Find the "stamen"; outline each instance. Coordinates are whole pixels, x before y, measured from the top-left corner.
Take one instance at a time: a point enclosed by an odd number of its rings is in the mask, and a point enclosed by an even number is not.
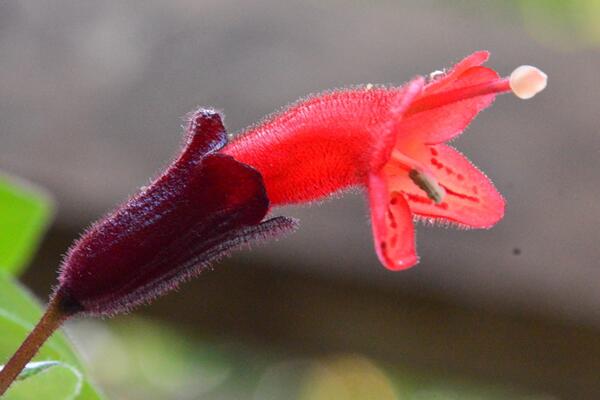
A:
[[[457,102],[480,96],[510,92],[523,99],[529,99],[544,89],[547,85],[547,75],[536,67],[530,66],[521,66],[514,70],[509,78],[501,78],[494,80],[460,88],[432,94],[426,94],[414,102],[406,112],[405,117],[421,112],[448,105]]]
[[[390,161],[396,165],[408,171],[408,174],[411,180],[432,200],[437,204],[442,202],[446,194],[445,190],[440,186],[434,175],[427,166],[405,155],[397,150],[393,150],[391,159]]]
[[[414,169],[409,172],[409,176],[414,183],[422,190],[427,194],[427,196],[437,204],[439,204],[442,202],[445,195],[445,191],[438,183],[433,176],[423,171]]]
[[[524,65],[515,69],[511,74],[509,80],[509,84],[511,89],[516,96],[522,99],[528,99],[533,97],[538,93],[545,89],[547,85],[547,75],[539,69],[532,66]]]

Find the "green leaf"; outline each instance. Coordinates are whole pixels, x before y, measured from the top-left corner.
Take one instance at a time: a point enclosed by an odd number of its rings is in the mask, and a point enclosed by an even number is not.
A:
[[[34,361],[51,361],[61,363],[18,382],[6,393],[6,399],[51,399],[98,400],[102,398],[89,381],[81,362],[62,332],[58,331],[50,338],[35,357]],[[32,296],[4,273],[0,273],[0,360],[7,360],[18,347],[42,315],[42,310]]]
[[[81,399],[84,377],[77,369],[67,364],[54,362],[54,366],[50,366],[30,377],[26,379],[15,381],[6,393],[3,399],[10,400],[50,399],[57,400],[62,400]]]
[[[4,274],[0,272],[0,333],[0,360],[9,358],[14,351],[32,329],[42,315],[42,310],[31,294]],[[62,333],[55,333],[41,349],[37,357],[46,356],[51,359],[59,359],[79,366],[78,358],[66,339]]]
[[[53,204],[47,193],[26,182],[0,175],[0,269],[14,275],[18,274],[27,265],[38,246],[39,241],[47,226],[52,214]]]
[[[17,378],[17,380],[24,380],[46,370],[47,369],[60,364],[60,362],[56,361],[41,361],[39,362],[31,362],[27,364],[25,368],[21,372]]]

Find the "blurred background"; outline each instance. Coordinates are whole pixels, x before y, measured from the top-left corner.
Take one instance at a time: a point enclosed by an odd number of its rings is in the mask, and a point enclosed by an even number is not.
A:
[[[418,227],[419,266],[397,274],[384,270],[375,256],[363,193],[355,192],[319,205],[275,210],[301,219],[301,229],[293,235],[236,256],[149,307],[111,321],[76,320],[67,330],[86,356],[93,378],[112,399],[600,399],[600,280],[598,230],[600,223],[600,137],[599,132],[600,2],[594,0],[428,1],[194,1],[190,0],[95,2],[59,0],[53,2],[9,1],[0,2],[0,169],[44,186],[56,198],[57,216],[23,281],[43,299],[47,298],[61,256],[77,233],[139,187],[164,166],[180,146],[182,116],[199,105],[225,110],[227,128],[233,134],[303,95],[359,83],[400,84],[413,76],[447,67],[477,49],[491,50],[490,66],[507,75],[520,64],[538,65],[551,77],[548,89],[530,102],[503,95],[454,144],[487,173],[508,201],[507,216],[491,231],[469,231],[423,226]]]

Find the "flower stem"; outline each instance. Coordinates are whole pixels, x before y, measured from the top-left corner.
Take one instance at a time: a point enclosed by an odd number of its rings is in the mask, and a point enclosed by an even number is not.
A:
[[[35,355],[39,349],[46,341],[61,325],[71,314],[62,306],[63,302],[63,297],[60,293],[56,293],[51,299],[45,312],[38,323],[6,364],[0,371],[0,396],[2,396],[26,365]]]

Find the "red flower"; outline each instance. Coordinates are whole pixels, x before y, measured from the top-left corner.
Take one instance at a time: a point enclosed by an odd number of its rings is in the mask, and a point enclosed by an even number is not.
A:
[[[254,239],[263,239],[294,229],[295,221],[281,216],[262,222],[271,206],[316,200],[352,186],[364,186],[369,194],[376,251],[383,264],[393,270],[408,268],[417,262],[412,221],[415,216],[478,228],[490,227],[504,215],[504,201],[488,179],[457,151],[443,143],[459,135],[477,114],[492,103],[496,94],[512,90],[520,98],[530,98],[546,86],[546,76],[534,67],[519,67],[507,78],[501,79],[493,70],[481,66],[488,57],[487,52],[478,52],[464,59],[449,72],[427,83],[420,76],[401,88],[367,87],[330,92],[300,102],[248,131],[226,147],[226,134],[220,116],[212,110],[200,110],[191,117],[186,145],[179,157],[151,184],[90,228],[71,248],[62,264],[58,285],[41,320],[0,372],[0,397],[46,339],[69,317],[75,314],[110,315],[129,310],[162,294],[205,269],[212,261]]]
[[[421,76],[402,87],[365,87],[329,92],[299,102],[255,127],[250,128],[222,151],[253,167],[261,173],[272,205],[306,202],[319,199],[352,186],[362,186],[368,190],[376,251],[382,263],[390,270],[409,268],[418,262],[415,247],[413,221],[414,216],[436,221],[446,221],[466,227],[489,228],[504,215],[504,200],[489,180],[460,153],[444,143],[460,134],[477,114],[492,103],[496,94],[512,90],[518,97],[529,98],[546,86],[546,76],[534,67],[520,67],[508,78],[500,78],[496,72],[481,65],[488,59],[488,52],[476,52],[459,63],[447,73],[436,73],[428,84]]]

